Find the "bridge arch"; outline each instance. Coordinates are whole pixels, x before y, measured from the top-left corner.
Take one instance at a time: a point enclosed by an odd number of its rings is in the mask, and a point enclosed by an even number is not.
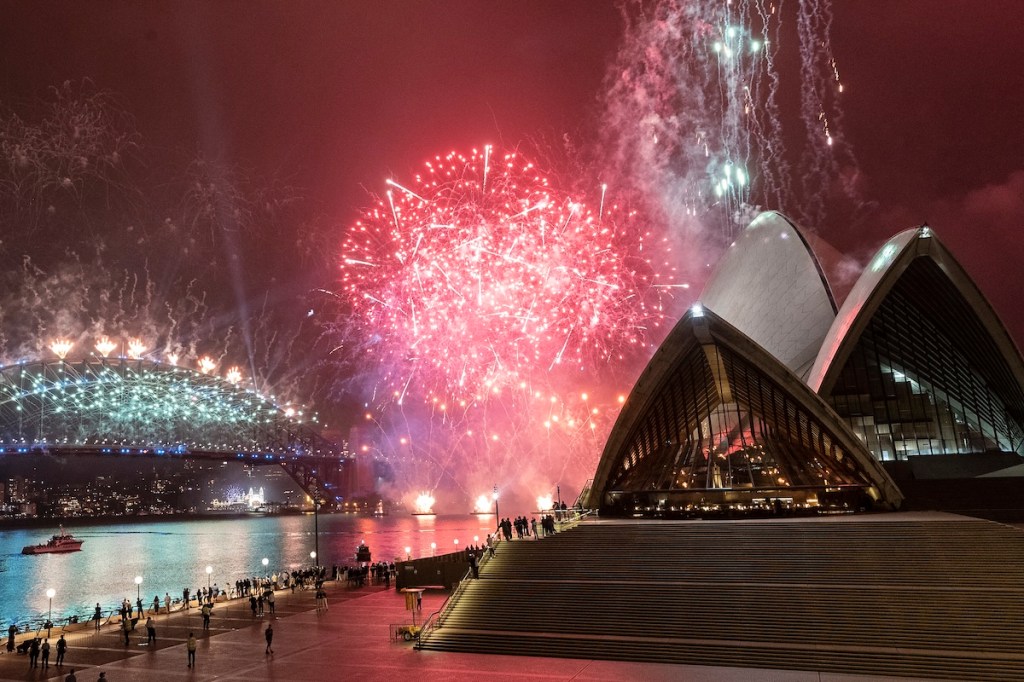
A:
[[[58,454],[101,454],[233,459],[255,464],[280,464],[307,493],[323,501],[334,501],[329,472],[338,469],[345,454],[344,447],[321,437],[312,418],[285,408],[253,390],[192,369],[141,359],[91,357],[77,361],[67,360],[36,361],[0,367],[0,454],[47,452]]]

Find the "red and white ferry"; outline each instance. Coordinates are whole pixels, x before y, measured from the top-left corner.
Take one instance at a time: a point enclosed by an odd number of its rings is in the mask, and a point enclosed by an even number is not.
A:
[[[61,526],[59,534],[53,535],[51,539],[45,543],[23,547],[22,554],[29,555],[51,553],[62,553],[80,551],[84,541],[75,538],[70,534],[66,534]]]

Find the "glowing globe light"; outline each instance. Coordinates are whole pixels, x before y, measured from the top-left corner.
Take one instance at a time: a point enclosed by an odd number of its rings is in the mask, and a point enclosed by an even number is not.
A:
[[[127,344],[127,356],[132,359],[140,359],[147,349],[146,345],[138,338],[131,338]]]
[[[116,350],[117,344],[108,337],[103,335],[94,346],[103,358],[108,357],[110,353]]]
[[[57,339],[52,341],[49,346],[50,350],[62,360],[66,358],[67,355],[75,344],[72,341],[67,339]]]
[[[477,513],[490,513],[492,509],[492,500],[490,496],[483,493],[482,495],[478,496],[475,503],[474,510]]]
[[[230,383],[235,384],[239,383],[242,379],[242,373],[239,367],[233,366],[226,372],[225,379]]]
[[[544,495],[537,496],[537,507],[538,511],[550,511],[553,507],[553,497],[549,494]]]
[[[428,514],[433,513],[433,507],[435,503],[435,499],[431,494],[424,492],[417,496],[414,505],[416,514]]]
[[[216,367],[216,362],[208,356],[203,356],[198,361],[198,368],[201,373],[206,374],[210,374]]]

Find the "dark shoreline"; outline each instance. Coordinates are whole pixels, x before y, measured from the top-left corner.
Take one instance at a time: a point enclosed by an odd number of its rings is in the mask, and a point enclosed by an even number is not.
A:
[[[8,518],[0,519],[0,530],[10,530],[44,528],[56,529],[61,526],[67,528],[98,525],[114,525],[128,523],[149,523],[223,519],[230,520],[253,518],[301,515],[306,512],[274,514],[264,513],[231,512],[233,513],[188,513],[157,515],[118,516],[54,518]],[[327,513],[321,510],[321,514]]]

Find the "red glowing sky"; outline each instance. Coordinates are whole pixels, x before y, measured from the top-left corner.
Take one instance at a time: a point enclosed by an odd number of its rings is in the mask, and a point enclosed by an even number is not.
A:
[[[586,139],[595,124],[598,91],[623,29],[614,3],[577,0],[390,2],[157,2],[57,3],[4,1],[0,42],[0,100],[22,100],[43,94],[50,85],[85,78],[117,93],[152,148],[194,150],[293,179],[340,222],[349,222],[367,199],[361,186],[376,184],[390,173],[404,174],[434,152],[488,143],[513,144],[532,136],[559,137],[564,131]],[[1024,105],[1024,61],[1019,34],[1024,6],[1015,0],[894,0],[884,3],[837,2],[832,42],[846,88],[843,125],[859,161],[864,204],[855,224],[819,226],[825,239],[863,259],[886,235],[927,220],[978,281],[1020,344],[1024,343],[1024,316],[1015,299],[1022,280],[1017,265],[1024,257],[1024,137],[1019,128]]]

